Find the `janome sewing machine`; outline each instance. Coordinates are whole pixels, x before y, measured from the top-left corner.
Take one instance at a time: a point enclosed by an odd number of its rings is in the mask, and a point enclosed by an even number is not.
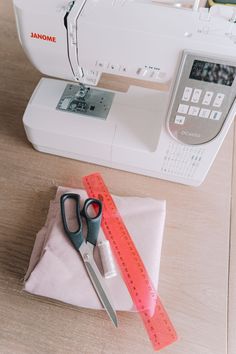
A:
[[[195,9],[168,7],[149,0],[30,0],[14,0],[18,31],[21,44],[34,66],[44,74],[59,78],[64,80],[42,78],[33,94],[28,105],[23,119],[28,139],[37,150],[182,183],[192,185],[199,185],[204,179],[224,139],[236,113],[236,7],[216,5],[209,9],[205,8]],[[133,81],[127,92],[105,89],[100,87],[105,74],[116,75],[119,81],[130,77]]]

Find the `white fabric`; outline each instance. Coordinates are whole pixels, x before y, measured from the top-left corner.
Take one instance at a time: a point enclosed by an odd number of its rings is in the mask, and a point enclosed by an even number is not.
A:
[[[102,306],[96,294],[85,269],[80,255],[73,247],[64,232],[61,217],[59,200],[62,193],[71,192],[80,194],[82,202],[88,197],[84,190],[60,187],[59,186],[55,200],[51,202],[47,219],[45,226],[41,229],[37,235],[28,270],[25,279],[25,290],[30,293],[45,296],[78,306],[95,309],[102,309]],[[120,197],[114,196],[115,203],[138,250],[143,261],[156,288],[158,283],[159,269],[162,241],[165,218],[165,201],[160,201],[149,198],[129,197]],[[105,280],[110,292],[116,310],[131,311],[135,311],[132,300],[117,267],[118,273],[116,277]],[[105,237],[101,228],[99,235],[99,240],[105,239]],[[99,266],[99,257],[95,257]]]

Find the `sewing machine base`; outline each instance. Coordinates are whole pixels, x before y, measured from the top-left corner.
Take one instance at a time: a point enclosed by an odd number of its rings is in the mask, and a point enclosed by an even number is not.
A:
[[[131,87],[128,93],[115,93],[114,100],[106,120],[68,112],[58,111],[56,108],[68,82],[51,79],[41,79],[32,96],[25,112],[23,121],[28,139],[37,150],[74,159],[119,169],[189,185],[198,186],[203,182],[232,122],[236,111],[236,104],[234,104],[220,134],[213,140],[206,144],[193,146],[180,143],[171,136],[166,128],[165,116],[168,106],[168,93],[137,87]]]

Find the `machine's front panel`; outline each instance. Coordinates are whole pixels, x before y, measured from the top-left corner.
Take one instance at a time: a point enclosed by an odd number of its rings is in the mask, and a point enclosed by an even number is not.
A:
[[[191,54],[186,54],[183,60],[177,80],[177,84],[173,96],[168,126],[171,133],[176,139],[186,144],[194,145],[206,143],[216,137],[221,130],[234,99],[236,95],[236,63],[223,60],[198,56]]]

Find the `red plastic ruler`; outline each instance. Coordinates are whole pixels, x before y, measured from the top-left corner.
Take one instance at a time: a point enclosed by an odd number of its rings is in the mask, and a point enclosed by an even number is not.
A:
[[[103,203],[103,212],[102,225],[103,231],[106,237],[110,242],[113,253],[120,268],[121,273],[131,297],[142,319],[150,339],[153,345],[154,350],[159,350],[169,345],[177,340],[177,335],[173,326],[159,298],[141,258],[123,221],[121,216],[100,174],[96,173],[83,177],[83,183],[89,197],[100,199]]]

